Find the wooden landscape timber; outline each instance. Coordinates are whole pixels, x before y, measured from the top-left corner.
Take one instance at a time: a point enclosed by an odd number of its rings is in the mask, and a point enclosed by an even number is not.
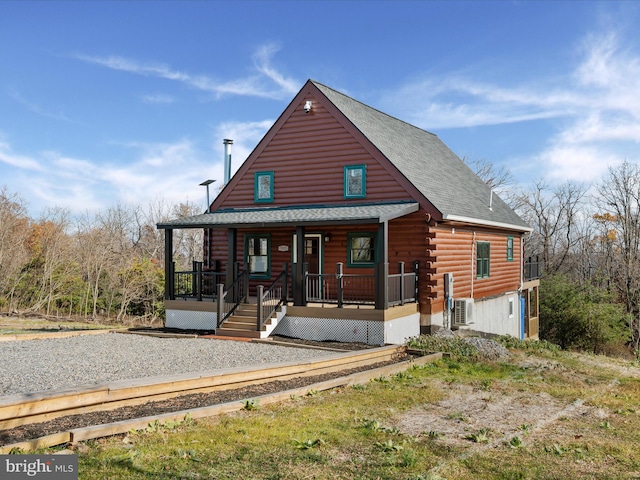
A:
[[[241,372],[237,369],[231,369],[222,374],[193,378],[195,388],[185,389],[189,387],[187,378],[178,384],[184,389],[158,396],[155,392],[166,389],[166,384],[139,384],[137,388],[123,385],[123,389],[138,395],[131,398],[129,405],[144,403],[172,396],[203,392],[224,388],[230,389],[300,376],[307,376],[339,371],[389,360],[399,354],[406,352],[406,347],[391,346],[336,355],[329,359],[309,362],[274,365]],[[93,426],[74,429],[15,444],[0,446],[0,455],[15,451],[26,452],[57,445],[124,433],[133,429],[145,429],[149,424],[181,421],[187,418],[196,419],[238,411],[244,409],[245,399],[222,404]],[[414,365],[422,365],[442,358],[441,352],[428,355],[298,388],[257,397],[250,399],[262,405],[284,401],[296,396],[304,396],[313,391],[322,391],[344,386],[366,383],[372,379],[391,375],[405,370]],[[59,410],[63,396],[78,396],[70,391],[63,395],[51,396],[51,407],[59,409],[51,412],[6,419],[12,405],[5,403],[2,411],[5,418],[0,425],[0,429],[40,422],[67,415],[109,409],[110,405],[95,404],[63,410]],[[36,404],[47,401],[46,396],[32,402],[27,400],[21,405],[14,402],[14,411],[18,414],[43,409]],[[96,400],[98,389],[91,389],[84,398]],[[217,384],[208,388],[201,386],[205,377]],[[126,405],[127,399],[115,401],[118,406]],[[149,392],[149,396],[142,396],[145,391]]]

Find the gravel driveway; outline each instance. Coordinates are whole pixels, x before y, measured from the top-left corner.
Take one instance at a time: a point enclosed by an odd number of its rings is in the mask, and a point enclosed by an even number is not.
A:
[[[161,338],[129,334],[105,333],[105,334],[33,340],[12,341],[0,343],[0,365],[4,366],[0,381],[0,396],[60,389],[85,385],[98,384],[116,380],[151,377],[162,375],[191,373],[237,367],[306,360],[334,354],[334,352],[264,344],[200,338]]]

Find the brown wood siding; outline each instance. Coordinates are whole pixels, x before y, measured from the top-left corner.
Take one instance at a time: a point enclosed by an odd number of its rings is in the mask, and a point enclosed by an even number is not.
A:
[[[513,235],[514,245],[513,260],[508,262],[506,249],[508,233],[479,228],[461,227],[429,227],[425,218],[425,212],[420,211],[389,222],[388,273],[398,273],[398,262],[405,262],[405,271],[413,270],[413,262],[417,260],[419,267],[419,300],[421,313],[430,315],[444,310],[444,273],[453,273],[455,279],[454,288],[454,298],[472,297],[479,299],[519,289],[521,262],[520,235]],[[322,271],[326,274],[336,273],[338,261],[343,264],[344,274],[373,274],[373,268],[349,268],[347,261],[347,239],[349,233],[360,232],[376,233],[378,224],[367,225],[316,227],[306,229],[305,234],[330,234],[329,242],[322,241],[323,263]],[[281,271],[283,263],[292,263],[294,228],[238,230],[237,243],[237,262],[244,262],[244,239],[246,234],[267,233],[271,234],[271,276],[273,280]],[[227,230],[212,230],[212,261],[217,260],[222,270],[226,270],[227,254]],[[476,278],[476,244],[479,240],[490,242],[490,274],[488,278]],[[269,285],[268,279],[252,280],[252,295],[257,284]],[[287,246],[286,251],[281,251],[278,246]]]
[[[376,201],[411,200],[411,195],[322,105],[312,97],[306,97],[314,102],[313,112],[306,115],[302,109],[297,109],[285,122],[233,186],[232,191],[227,192],[220,208],[233,208],[258,206],[281,206],[310,204],[358,203]],[[366,165],[366,198],[344,200],[344,165]],[[270,203],[254,203],[254,173],[274,171],[274,201]]]
[[[440,226],[433,229],[435,234],[430,243],[435,249],[435,260],[434,264],[436,268],[434,292],[437,296],[433,305],[433,314],[444,309],[444,273],[454,273],[454,297],[479,299],[501,294],[507,291],[516,291],[519,287],[522,258],[520,248],[520,235],[478,228],[464,227],[448,227]],[[490,243],[490,266],[488,278],[476,278],[476,245],[478,241]],[[507,261],[507,239],[509,235],[513,237],[514,245],[513,260]]]

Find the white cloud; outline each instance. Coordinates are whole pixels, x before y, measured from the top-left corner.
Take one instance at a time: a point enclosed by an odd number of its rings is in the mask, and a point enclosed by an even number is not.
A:
[[[7,143],[1,140],[0,141],[0,162],[22,170],[39,171],[44,171],[43,167],[41,166],[39,162],[27,156],[17,154],[13,152],[11,146]]]
[[[640,158],[626,158],[629,152],[635,150],[640,142],[640,53],[637,49],[637,41],[623,40],[619,33],[606,32],[587,36],[580,46],[580,60],[561,77],[534,78],[526,84],[513,86],[500,85],[471,79],[469,73],[459,74],[455,73],[436,78],[430,77],[404,86],[384,100],[405,111],[413,123],[429,129],[470,127],[508,124],[538,120],[556,120],[550,124],[556,132],[542,144],[539,151],[530,155],[530,163],[537,165],[537,175],[559,180],[594,181],[606,172],[607,168],[624,160],[636,161]],[[514,151],[514,157],[523,155]],[[532,134],[536,127],[532,123]]]
[[[203,171],[212,166],[189,140],[183,139],[173,143],[151,144],[130,144],[124,147],[130,151],[124,156],[129,159],[125,164],[73,158],[50,150],[33,156],[15,154],[8,143],[0,141],[0,161],[9,165],[11,178],[10,190],[22,193],[28,199],[30,211],[41,211],[49,207],[67,207],[73,214],[94,213],[119,203],[137,206],[148,204],[155,198],[162,198],[171,203],[181,203],[193,197],[202,202],[204,210],[206,203],[204,193],[198,185],[202,180]],[[213,164],[212,173],[215,178],[222,178],[222,155],[219,161]]]
[[[220,161],[223,161],[224,148],[222,143],[222,139],[231,139],[235,141],[232,147],[232,159],[231,174],[233,175],[257,145],[262,138],[273,124],[274,120],[269,119],[256,122],[227,122],[220,125],[216,128],[213,134],[214,141],[214,148],[219,154]]]
[[[62,111],[56,112],[51,111],[44,108],[40,105],[32,101],[26,99],[21,93],[14,89],[10,93],[11,98],[25,107],[30,111],[40,116],[52,119],[66,122],[73,123],[71,119],[66,116]]]
[[[570,180],[586,183],[590,183],[599,179],[606,173],[609,166],[614,166],[621,163],[622,159],[613,153],[597,146],[579,145],[571,145],[563,146],[559,144],[543,151],[538,157],[539,165],[547,166],[545,178],[561,183]]]
[[[244,78],[222,81],[207,75],[189,73],[176,70],[168,65],[147,63],[127,58],[117,55],[102,56],[84,55],[75,55],[76,59],[108,68],[138,75],[164,79],[181,83],[195,89],[211,93],[218,97],[229,95],[282,99],[298,91],[298,82],[284,76],[273,67],[271,62],[274,54],[279,50],[274,44],[268,44],[259,48],[253,57],[256,74]]]

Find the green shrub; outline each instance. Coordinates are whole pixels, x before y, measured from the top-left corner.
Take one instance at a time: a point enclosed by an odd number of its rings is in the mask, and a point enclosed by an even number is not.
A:
[[[467,342],[463,339],[457,336],[449,337],[444,337],[428,335],[421,335],[407,340],[407,346],[420,351],[424,354],[439,352],[450,354],[452,358],[456,359],[467,358],[476,358],[478,354],[477,348]]]
[[[507,348],[531,351],[546,351],[555,352],[560,351],[560,347],[546,340],[522,340],[509,335],[506,335],[493,338]]]
[[[559,345],[564,349],[575,349],[589,351],[595,353],[605,353],[618,345],[623,344],[629,340],[628,324],[629,318],[621,304],[615,302],[611,295],[590,285],[580,285],[563,275],[559,274],[544,278],[541,282],[540,291],[540,309],[539,314],[540,338]]]

